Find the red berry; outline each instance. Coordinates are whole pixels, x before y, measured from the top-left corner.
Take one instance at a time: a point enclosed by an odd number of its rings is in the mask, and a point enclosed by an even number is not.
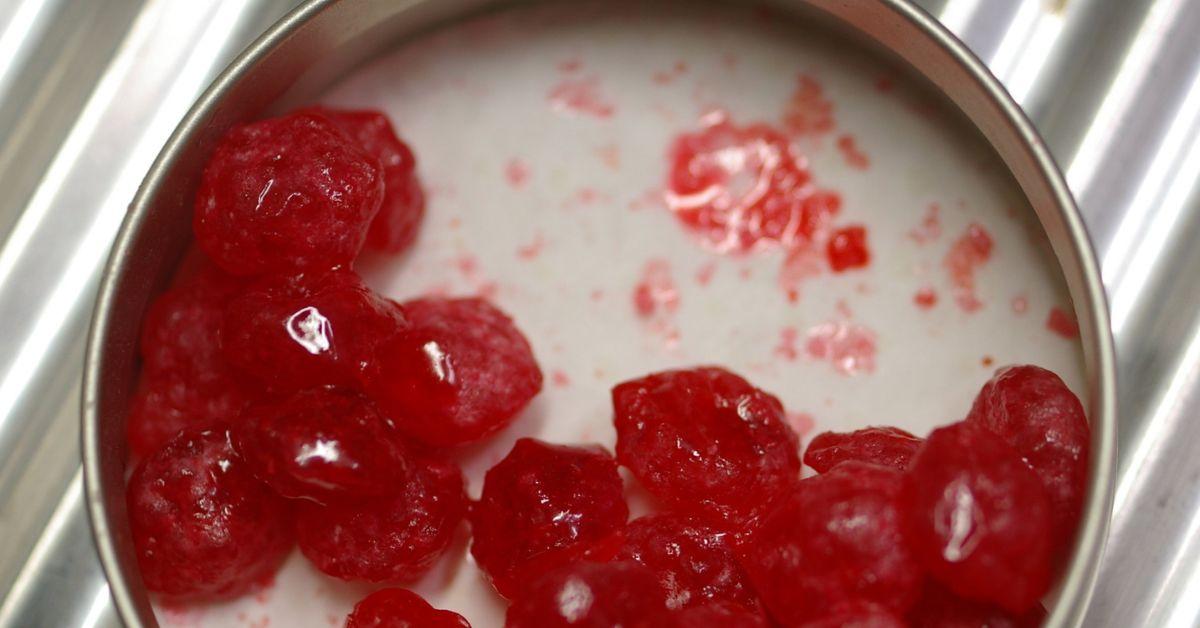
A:
[[[470,628],[470,624],[462,616],[450,611],[436,609],[418,595],[406,589],[389,588],[376,591],[357,603],[347,619],[345,628]]]
[[[689,517],[671,514],[661,514],[643,517],[630,522],[625,533],[626,541],[618,557],[622,559],[631,559],[646,565],[654,571],[667,594],[667,605],[672,608],[702,605],[714,599],[732,602],[758,612],[760,604],[745,573],[733,553],[733,540],[730,535]]]
[[[1050,502],[1056,552],[1068,551],[1079,520],[1087,479],[1090,436],[1088,423],[1081,403],[1057,375],[1045,369],[1028,365],[1002,368],[983,388],[977,397],[967,420],[990,430],[1013,446],[1037,475],[1046,489]]]
[[[332,388],[316,388],[283,398],[250,405],[242,414],[242,423],[233,430],[234,444],[257,476],[286,498],[306,498],[326,504],[356,498],[385,497],[401,491],[406,484],[412,466],[411,454],[391,421],[380,414],[371,402],[356,393]]]
[[[126,426],[127,439],[134,454],[144,456],[151,454],[185,430],[202,429],[222,423],[234,422],[252,396],[226,375],[211,379],[188,379],[178,374],[166,374],[143,378],[133,400]]]
[[[228,305],[222,330],[222,350],[228,362],[272,389],[282,391],[298,390],[323,385],[357,385],[358,375],[366,366],[377,344],[401,331],[406,325],[403,310],[372,292],[353,271],[338,269],[265,279]]]
[[[923,576],[903,537],[898,503],[904,475],[892,469],[858,462],[845,462],[826,473],[805,480],[775,507],[744,549],[743,563],[772,617],[788,626],[821,618],[846,602],[874,603],[887,611],[902,614],[916,600]]]
[[[908,615],[908,621],[912,628],[1038,628],[1045,621],[1046,613],[1040,603],[1021,616],[1014,616],[994,606],[964,599],[931,581],[926,584],[922,596]]]
[[[509,607],[505,624],[506,628],[616,628],[636,626],[643,618],[660,615],[665,610],[664,593],[660,590],[654,574],[644,566],[632,561],[604,563],[584,562],[570,564],[545,574],[533,581]]]
[[[412,437],[432,446],[449,446],[481,440],[508,425],[541,389],[542,375],[528,342],[508,316],[486,301],[474,298],[461,299],[425,298],[403,304],[411,329],[380,346],[365,373],[366,390],[387,413],[396,418],[398,426]]]
[[[269,578],[289,552],[292,542],[290,519],[286,503],[252,475],[231,446],[226,429],[185,432],[140,463],[129,481],[127,500],[130,527],[143,581],[149,590],[177,598],[206,598],[234,596]]]
[[[889,611],[877,605],[869,603],[852,601],[835,607],[831,612],[818,619],[801,624],[801,628],[909,628],[906,623]]]
[[[799,479],[798,439],[787,425],[782,404],[773,396],[750,385],[746,380],[721,368],[703,367],[685,370],[666,371],[620,384],[613,389],[618,461],[630,469],[649,491],[672,508],[709,516],[729,522],[743,522],[776,495]]]
[[[905,431],[894,427],[870,427],[847,433],[826,432],[818,435],[810,443],[804,455],[804,463],[819,473],[823,473],[845,461],[857,461],[881,465],[901,471],[905,470],[922,443],[920,439]]]
[[[669,611],[663,615],[645,620],[637,626],[641,628],[768,628],[768,621],[761,610],[751,611],[733,602],[713,600],[678,610]]]
[[[1047,590],[1050,578],[1050,504],[1042,484],[1011,446],[999,437],[966,421],[933,431],[909,468],[905,485],[905,504],[909,543],[917,557],[939,582],[968,599],[994,603],[1018,614],[1032,608]]]
[[[369,224],[380,208],[385,183],[379,162],[361,149],[325,117],[309,113],[298,113],[236,127],[223,137],[204,170],[195,204],[194,229],[200,247],[227,272],[242,275],[329,268],[351,264],[364,244]]]
[[[865,228],[861,226],[851,226],[838,229],[832,233],[827,244],[827,258],[832,270],[836,272],[842,272],[849,269],[865,267],[869,264],[870,254],[867,245],[867,237]]]
[[[448,546],[465,510],[465,497],[461,472],[452,464],[437,460],[414,460],[414,470],[395,496],[326,506],[305,502],[300,505],[297,523],[297,538],[301,551],[324,573],[345,580],[360,580],[372,582],[410,582],[424,574]]]
[[[388,253],[397,254],[410,247],[416,239],[425,209],[425,197],[415,171],[416,161],[411,148],[398,138],[388,118],[382,112],[366,110],[336,110],[316,107],[308,110],[325,116],[359,144],[364,151],[378,160],[383,168],[385,191],[381,208],[371,224],[367,236],[367,246]]]
[[[486,474],[480,500],[474,504],[470,516],[474,540],[470,552],[501,595],[512,598],[523,584],[558,566],[585,557],[607,561],[619,548],[628,513],[615,460],[599,446],[573,447],[549,444],[525,437],[516,442],[511,452]]]

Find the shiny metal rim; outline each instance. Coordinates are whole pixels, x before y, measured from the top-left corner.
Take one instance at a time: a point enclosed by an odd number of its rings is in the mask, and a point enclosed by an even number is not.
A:
[[[1003,131],[1011,134],[1036,166],[1038,182],[1050,191],[1055,211],[1065,224],[1065,247],[1055,246],[1060,257],[1065,249],[1081,274],[1081,282],[1072,286],[1072,298],[1087,314],[1079,319],[1085,334],[1091,392],[1090,411],[1093,433],[1090,488],[1072,566],[1061,582],[1060,599],[1049,620],[1049,626],[1077,626],[1081,621],[1094,584],[1109,524],[1116,454],[1115,361],[1106,300],[1095,256],[1077,208],[1060,171],[1031,123],[991,72],[963,44],[932,17],[906,0],[878,0],[855,2],[844,0],[809,0],[805,2],[777,2],[782,5],[810,4],[850,24],[871,12],[888,12],[900,18],[923,34],[982,90],[1005,124]],[[119,280],[131,262],[133,242],[163,186],[166,172],[229,91],[270,51],[304,27],[311,19],[337,4],[339,0],[309,0],[270,28],[231,63],[197,101],[158,156],[134,198],[104,270],[88,340],[83,384],[82,443],[87,508],[98,553],[110,584],[111,593],[122,619],[130,626],[157,625],[126,579],[109,522],[111,514],[102,484],[99,401],[107,331],[115,322],[112,315]],[[398,3],[397,12],[422,4],[419,0]]]

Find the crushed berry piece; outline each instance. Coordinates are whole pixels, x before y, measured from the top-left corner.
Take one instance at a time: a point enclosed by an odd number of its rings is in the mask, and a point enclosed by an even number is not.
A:
[[[889,467],[901,471],[905,470],[920,446],[922,440],[905,431],[894,427],[869,427],[848,433],[826,432],[818,435],[810,443],[804,455],[804,463],[819,473],[823,473],[845,461],[858,461]]]
[[[907,619],[912,628],[1038,628],[1045,622],[1046,610],[1039,603],[1021,616],[1014,616],[999,608],[986,604],[967,600],[958,596],[932,581],[928,581],[918,602],[910,612]]]
[[[905,485],[904,500],[909,543],[915,555],[939,582],[965,598],[996,604],[1016,614],[1032,608],[1047,590],[1050,578],[1050,504],[1040,480],[1022,461],[1018,452],[1001,438],[969,421],[934,430],[910,465]]]
[[[642,618],[658,616],[665,610],[664,595],[654,575],[647,567],[632,561],[601,563],[583,561],[570,564],[544,574],[527,587],[508,609],[505,626],[511,628],[614,628],[636,626]]]
[[[838,605],[831,612],[818,619],[801,624],[801,628],[908,628],[907,624],[894,614],[875,604],[863,602],[849,602]]]
[[[401,307],[373,293],[352,270],[336,270],[266,278],[228,305],[221,334],[223,354],[230,364],[276,391],[292,391],[324,385],[354,386],[379,342],[395,335],[407,325]]]
[[[733,553],[734,540],[731,535],[690,517],[672,514],[657,514],[643,517],[630,522],[627,528],[625,545],[617,557],[621,559],[631,559],[646,565],[654,571],[667,594],[668,608],[678,608],[704,604],[712,600],[730,601],[750,610],[760,610],[760,604],[745,573]]]
[[[411,582],[425,573],[448,546],[467,505],[461,472],[455,465],[439,460],[427,458],[413,461],[414,470],[397,495],[387,498],[323,506],[310,502],[302,502],[298,508],[297,539],[303,554],[326,574],[345,580],[359,580],[371,582]]]
[[[1089,426],[1081,402],[1054,372],[1031,365],[1002,368],[980,391],[968,416],[968,421],[986,428],[1001,437],[1014,447],[1042,482],[1050,499],[1054,546],[1060,558],[1069,550],[1079,521],[1088,473],[1090,434]]]
[[[143,581],[148,589],[177,599],[205,599],[235,596],[271,577],[293,545],[287,504],[253,476],[231,446],[226,429],[216,428],[185,432],[142,461],[131,477],[126,494],[130,527]]]
[[[302,112],[232,128],[221,140],[204,170],[196,200],[193,226],[199,246],[224,270],[240,276],[348,266],[362,249],[370,223],[380,208],[384,192],[384,177],[379,163],[323,116]]]
[[[508,316],[485,300],[474,298],[459,299],[425,298],[407,302],[402,306],[412,326],[408,331],[381,345],[364,375],[366,390],[384,410],[396,419],[398,426],[412,437],[432,446],[449,446],[481,440],[508,425],[541,389],[543,378],[528,342]]]
[[[486,474],[480,500],[474,504],[470,516],[474,540],[470,550],[477,563],[502,595],[513,598],[523,584],[560,565],[583,558],[607,561],[619,549],[628,514],[615,459],[599,446],[575,447],[548,444],[534,439],[524,438],[517,441],[510,453]]]
[[[374,592],[358,602],[347,618],[345,628],[470,628],[470,624],[460,615],[451,611],[436,609],[417,594],[405,589],[397,588],[388,588]]]
[[[649,491],[672,508],[734,523],[752,518],[771,498],[799,479],[798,439],[788,425],[781,402],[773,396],[752,386],[745,379],[718,367],[703,367],[661,372],[619,384],[612,391],[617,437],[617,459],[632,472]]]
[[[761,610],[752,611],[732,602],[716,600],[711,600],[704,603],[690,606],[677,610],[671,610],[662,615],[647,619],[638,624],[638,628],[769,628],[768,620]]]
[[[243,413],[242,422],[233,431],[235,445],[257,476],[283,497],[310,499],[324,504],[356,498],[385,497],[402,490],[408,480],[412,455],[392,422],[381,414],[370,401],[356,393],[332,388],[316,388],[286,397],[250,405]]]
[[[901,615],[916,601],[924,574],[904,541],[898,504],[904,475],[890,468],[858,462],[846,462],[825,473],[805,480],[777,504],[744,549],[743,563],[772,617],[786,625],[798,625],[823,617],[844,602],[874,603],[889,612]]]
[[[403,252],[415,242],[425,211],[425,196],[416,173],[416,159],[410,147],[398,137],[387,117],[382,112],[367,110],[339,110],[315,107],[306,110],[325,116],[359,144],[364,151],[379,161],[382,166],[385,190],[381,207],[369,227],[366,243],[368,247],[387,253],[396,254]]]
[[[837,229],[831,234],[826,247],[826,252],[829,265],[834,272],[842,272],[854,268],[861,268],[867,266],[870,260],[870,254],[867,245],[867,238],[866,229],[861,226],[851,226]]]

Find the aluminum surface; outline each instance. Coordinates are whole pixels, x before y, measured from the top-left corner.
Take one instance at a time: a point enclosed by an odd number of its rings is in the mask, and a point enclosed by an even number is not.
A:
[[[1194,489],[1200,459],[1189,450],[1197,435],[1190,419],[1200,407],[1200,291],[1197,254],[1186,246],[1200,234],[1198,181],[1200,92],[1200,0],[918,0],[987,61],[1034,119],[1068,176],[1103,262],[1105,282],[1113,304],[1120,376],[1120,479],[1112,533],[1087,626],[1200,626],[1197,542],[1200,536],[1200,502]],[[0,191],[0,257],[6,266],[44,271],[6,273],[0,283],[4,314],[0,375],[6,401],[0,419],[0,531],[0,626],[79,626],[116,625],[86,532],[78,490],[75,430],[82,335],[102,253],[79,261],[77,281],[62,286],[63,256],[78,250],[99,215],[126,202],[159,146],[207,81],[247,40],[286,9],[287,2],[224,2],[225,20],[193,15],[170,36],[143,43],[137,53],[123,57],[119,47],[135,38],[128,19],[149,20],[166,6],[184,11],[196,4],[182,1],[85,3],[60,0],[10,0],[0,3],[0,178],[7,183]],[[102,137],[81,127],[80,119],[156,121],[144,134],[152,148],[136,152],[141,133]],[[93,106],[101,78],[113,74],[142,87],[141,95]],[[36,329],[42,329],[43,359],[17,361]],[[106,8],[73,28],[60,16],[90,5]],[[194,74],[169,103],[160,98],[185,68]],[[106,243],[116,225],[104,222],[92,241]],[[72,170],[71,184],[76,201],[70,201],[58,191]],[[56,217],[61,221],[53,230],[32,228]],[[115,174],[127,169],[138,173],[118,184]],[[206,30],[208,47],[190,51]],[[42,312],[59,314],[39,327]],[[31,225],[20,238],[13,226]],[[36,190],[47,201],[31,202]]]

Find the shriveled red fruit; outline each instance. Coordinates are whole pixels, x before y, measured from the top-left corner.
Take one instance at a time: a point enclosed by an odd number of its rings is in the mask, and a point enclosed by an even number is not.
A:
[[[617,385],[612,392],[617,434],[617,456],[622,465],[627,466],[648,490],[672,509],[699,514],[730,523],[742,523],[799,478],[798,440],[786,422],[782,405],[777,398],[752,386],[744,379],[719,367],[703,367],[660,372]]]
[[[370,248],[393,254],[399,253],[410,247],[416,239],[425,209],[425,197],[415,171],[416,161],[412,151],[396,134],[388,118],[381,112],[369,110],[340,110],[316,107],[307,110],[326,116],[360,145],[362,149],[380,162],[383,170],[385,189],[381,208],[369,227],[366,244]]]
[[[629,523],[625,535],[625,545],[617,556],[622,559],[631,559],[646,565],[654,571],[667,594],[667,605],[672,608],[701,605],[713,600],[732,602],[754,611],[761,609],[758,598],[735,555],[732,536],[691,517],[673,514],[659,514],[642,517]]]
[[[196,199],[193,226],[199,246],[224,270],[240,276],[348,266],[362,249],[370,223],[380,208],[384,192],[384,179],[380,164],[324,116],[302,112],[232,128],[220,141],[204,170]]]
[[[926,584],[921,597],[908,616],[909,625],[913,628],[1037,628],[1043,624],[1046,618],[1045,609],[1039,604],[1020,616],[1014,616],[992,605],[968,600],[958,596],[934,582],[930,581]]]
[[[1016,449],[1045,486],[1050,502],[1054,533],[1053,544],[1060,555],[1068,550],[1078,524],[1087,482],[1090,435],[1089,426],[1080,401],[1055,373],[1035,366],[1026,365],[1002,368],[982,389],[976,399],[967,420],[988,429],[1000,436]]]
[[[473,505],[470,515],[473,538],[471,552],[477,563],[502,595],[513,599],[522,586],[544,573],[561,565],[584,558],[607,561],[619,549],[628,514],[615,459],[599,446],[575,447],[550,444],[524,437],[516,442],[511,452],[486,474],[480,500]]]
[[[143,581],[148,589],[180,600],[234,596],[271,577],[293,545],[287,504],[253,476],[231,446],[227,430],[218,428],[207,430],[185,432],[141,462],[129,480],[127,495],[129,523]]]
[[[660,616],[644,619],[637,628],[769,628],[768,620],[761,610],[752,611],[732,602],[714,600],[677,610],[670,610]]]
[[[922,443],[921,439],[903,430],[893,427],[870,427],[847,433],[827,432],[817,435],[810,443],[804,455],[804,463],[819,473],[823,473],[845,461],[865,462],[893,468],[901,471],[905,470]]]
[[[471,628],[466,619],[452,611],[436,609],[417,594],[405,589],[389,588],[374,592],[358,602],[347,618],[345,628]]]
[[[651,571],[643,565],[630,561],[599,563],[584,561],[564,566],[549,572],[532,581],[508,609],[505,626],[509,628],[631,628],[644,618],[656,616],[665,610],[664,594]]]
[[[818,619],[801,624],[801,628],[909,628],[906,623],[893,613],[875,604],[851,601],[837,606],[832,611]]]
[[[297,540],[304,555],[324,573],[341,579],[374,582],[410,582],[424,574],[448,546],[465,510],[466,502],[461,472],[455,465],[439,460],[426,458],[414,462],[414,469],[398,494],[392,497],[323,506],[310,502],[302,502],[298,509]]]
[[[239,425],[233,429],[234,444],[256,475],[285,497],[309,499],[326,504],[358,498],[385,497],[404,490],[412,465],[412,454],[397,429],[368,399],[354,392],[326,387],[299,392],[287,397],[253,404],[246,408]]]
[[[886,611],[902,615],[917,599],[924,573],[905,543],[899,506],[903,475],[893,469],[859,462],[845,462],[826,473],[805,480],[775,507],[743,550],[742,562],[770,614],[783,625],[798,625],[821,618],[846,602],[874,603]]]
[[[908,470],[904,494],[907,535],[912,551],[936,579],[956,593],[970,599],[994,603],[1011,612],[1022,613],[1033,607],[1048,589],[1050,578],[1050,506],[1045,489],[1014,448],[996,435],[967,421],[932,431]]]
[[[277,391],[290,391],[325,385],[357,386],[359,373],[365,368],[378,343],[399,333],[407,325],[401,308],[371,291],[352,270],[338,269],[267,278],[228,304],[222,326],[222,347],[224,356],[234,367]]]
[[[148,456],[184,430],[208,428],[217,424],[237,421],[244,406],[255,396],[226,375],[208,379],[187,379],[184,375],[168,374],[153,376],[144,376],[134,397],[126,425],[126,434],[132,452],[138,456]]]
[[[412,437],[432,446],[451,446],[480,440],[507,426],[542,388],[542,375],[528,342],[508,316],[485,300],[474,298],[424,298],[403,303],[403,308],[411,325],[408,331],[381,345],[365,372],[366,390],[389,415],[395,417],[398,426]]]

